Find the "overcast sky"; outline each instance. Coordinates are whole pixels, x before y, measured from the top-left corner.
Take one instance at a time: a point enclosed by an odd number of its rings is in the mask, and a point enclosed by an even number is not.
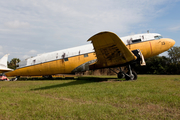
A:
[[[176,42],[175,46],[180,46],[179,36],[180,34],[180,0],[0,0],[0,42],[1,40],[0,49],[0,57],[8,53],[10,54],[9,61],[13,58],[19,58],[22,60],[35,55],[43,53],[50,52],[67,48],[88,44],[87,40],[92,36],[97,33],[103,31],[110,31],[116,33],[120,37],[126,36],[132,34],[140,33],[144,33],[148,30],[152,33],[160,33],[164,37],[171,38],[175,40]]]

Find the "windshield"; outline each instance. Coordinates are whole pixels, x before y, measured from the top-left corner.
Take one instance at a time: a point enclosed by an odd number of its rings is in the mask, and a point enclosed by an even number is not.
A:
[[[162,36],[155,36],[153,37],[157,40],[163,38]]]

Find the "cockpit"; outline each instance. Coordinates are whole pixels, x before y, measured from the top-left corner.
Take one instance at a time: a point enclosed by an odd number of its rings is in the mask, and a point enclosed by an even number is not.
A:
[[[163,38],[162,36],[154,36],[155,40],[157,40]]]
[[[158,40],[164,37],[161,36],[161,34],[155,33],[145,33],[143,34],[138,34],[122,37],[121,40],[127,45],[134,44],[142,42],[154,40]]]

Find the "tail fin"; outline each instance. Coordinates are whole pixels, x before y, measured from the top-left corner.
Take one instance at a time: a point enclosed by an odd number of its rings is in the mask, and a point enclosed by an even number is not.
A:
[[[10,54],[7,54],[3,56],[0,60],[0,66],[5,67],[7,68],[7,64],[8,56]]]

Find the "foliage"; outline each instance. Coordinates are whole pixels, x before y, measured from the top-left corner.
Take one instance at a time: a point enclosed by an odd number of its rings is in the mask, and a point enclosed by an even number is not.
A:
[[[167,64],[169,64],[170,59],[163,56],[162,57],[160,56],[156,56],[146,59],[146,66],[141,66],[137,64],[135,67],[137,72],[139,73],[148,74],[146,73],[151,74],[167,74],[168,67]]]
[[[20,60],[19,58],[14,58],[9,62],[8,63],[8,68],[15,69],[16,69],[17,65],[18,62],[19,64]]]
[[[168,57],[162,56],[156,56],[146,59],[146,66],[141,66],[136,64],[135,67],[134,67],[137,72],[137,73],[146,74],[180,74],[180,47],[173,47],[169,50],[168,51]]]
[[[171,60],[172,63],[177,64],[180,62],[180,47],[177,47],[176,46],[172,47],[172,48],[168,50],[168,55]]]

